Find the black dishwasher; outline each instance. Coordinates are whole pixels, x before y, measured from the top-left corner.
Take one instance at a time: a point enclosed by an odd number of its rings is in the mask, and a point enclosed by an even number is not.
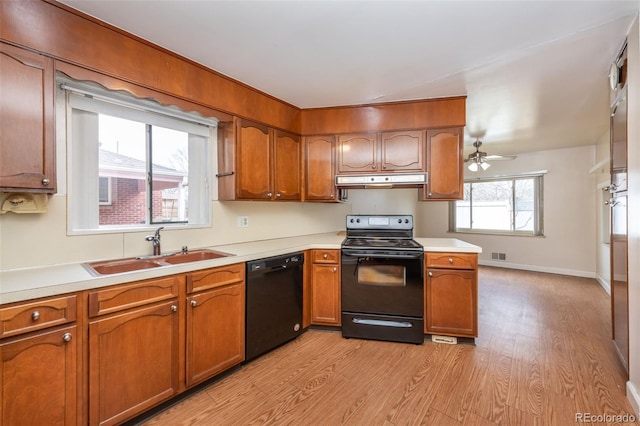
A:
[[[302,331],[302,305],[303,271],[304,253],[294,253],[281,256],[277,256],[246,262],[246,327],[245,360],[249,361],[297,337]]]

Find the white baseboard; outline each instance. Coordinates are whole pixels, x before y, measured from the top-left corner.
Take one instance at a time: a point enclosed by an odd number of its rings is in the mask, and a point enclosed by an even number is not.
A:
[[[633,410],[635,411],[636,419],[640,418],[640,395],[635,387],[631,382],[632,381],[627,381],[626,385],[627,393],[627,398],[632,406]]]
[[[608,295],[611,295],[611,292],[610,283],[601,277],[602,276],[597,275],[596,278],[596,279]]]
[[[559,268],[546,267],[542,266],[532,265],[518,264],[500,261],[486,260],[479,259],[479,264],[482,265],[514,269],[524,270],[557,274],[597,279],[595,272],[583,271]]]

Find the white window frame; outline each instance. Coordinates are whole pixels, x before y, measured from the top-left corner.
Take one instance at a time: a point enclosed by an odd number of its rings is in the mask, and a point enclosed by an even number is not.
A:
[[[139,99],[128,93],[111,91],[94,83],[76,81],[58,74],[57,83],[65,95],[67,138],[67,165],[68,171],[67,192],[69,213],[67,231],[68,235],[133,232],[158,228],[158,223],[153,223],[147,209],[146,223],[133,225],[99,225],[99,200],[97,180],[98,172],[98,146],[88,148],[81,141],[94,139],[98,126],[98,114],[105,114],[149,124],[176,129],[189,133],[189,171],[200,178],[189,182],[189,217],[187,223],[176,222],[162,223],[163,226],[174,228],[198,228],[211,227],[211,210],[212,190],[211,185],[215,162],[211,155],[216,143],[218,119],[203,117],[194,113],[187,113],[175,107],[166,107],[152,100]],[[208,143],[192,144],[192,142],[208,139]]]
[[[525,179],[534,179],[534,231],[502,230],[475,228],[471,224],[471,228],[456,228],[456,211],[457,201],[451,201],[449,204],[449,232],[456,233],[468,233],[498,235],[510,235],[525,236],[544,237],[544,181],[543,177],[547,170],[542,171],[516,175],[502,176],[497,176],[482,178],[465,179],[464,185],[478,183],[504,181],[512,181],[515,188],[515,181]],[[473,201],[471,198],[470,203],[471,215],[473,215]],[[515,189],[511,197],[515,198]],[[513,217],[511,221],[511,227],[514,223]],[[511,200],[515,206],[515,199]]]

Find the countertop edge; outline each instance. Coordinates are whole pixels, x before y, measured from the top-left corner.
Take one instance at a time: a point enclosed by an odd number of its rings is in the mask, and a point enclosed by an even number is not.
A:
[[[327,233],[267,240],[203,247],[232,254],[232,256],[216,259],[103,276],[93,276],[84,268],[82,263],[76,263],[6,271],[0,271],[0,305],[89,290],[130,282],[155,278],[244,262],[293,252],[317,249],[339,249],[344,238],[342,233]],[[415,240],[422,244],[425,252],[449,252],[482,253],[481,247],[453,238],[426,238],[416,237]]]

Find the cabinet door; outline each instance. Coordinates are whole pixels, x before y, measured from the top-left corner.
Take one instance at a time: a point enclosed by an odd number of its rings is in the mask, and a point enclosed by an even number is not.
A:
[[[463,133],[461,128],[453,128],[451,129],[432,129],[427,131],[427,162],[428,184],[424,186],[423,193],[421,197],[424,200],[448,200],[461,199],[463,196],[463,183],[464,179],[463,166]]]
[[[236,153],[237,176],[236,181],[237,199],[244,199],[265,200],[271,198],[273,193],[271,185],[271,166],[270,162],[271,154],[270,131],[266,126],[240,119],[236,134],[237,138]]]
[[[312,268],[312,290],[311,313],[311,320],[312,324],[327,325],[341,325],[340,280],[340,273],[338,264],[314,264]]]
[[[245,283],[240,283],[203,292],[190,296],[187,300],[187,331],[186,372],[187,386],[191,386],[227,369],[243,361],[245,350],[244,344],[245,330]]]
[[[382,133],[381,138],[381,163],[383,171],[388,171],[415,172],[424,171],[424,131],[407,131],[403,132],[394,132]]]
[[[0,43],[0,127],[2,134],[0,141],[0,188],[6,190],[10,189],[54,193],[56,188],[55,172],[54,109],[54,84],[53,61],[49,58]]]
[[[473,337],[477,337],[477,272],[472,270],[427,269],[425,296],[425,333]]]
[[[305,138],[305,162],[305,200],[312,201],[337,201],[335,181],[335,164],[334,160],[335,140],[334,136],[311,136]]]
[[[178,389],[179,316],[177,312],[177,299],[128,311],[94,321],[89,324],[89,424],[94,425],[107,425],[118,424],[152,407],[176,394]]]
[[[367,172],[378,171],[379,167],[378,162],[379,155],[378,151],[377,134],[354,134],[350,135],[338,135],[338,173]]]
[[[300,137],[287,133],[279,131],[275,131],[274,146],[273,152],[274,156],[273,160],[274,168],[274,200],[301,200],[301,187],[300,183],[301,175],[300,171],[301,155],[301,142]]]
[[[77,334],[75,325],[53,331],[47,331],[21,339],[13,339],[0,345],[0,423],[4,425],[76,425],[77,367],[77,346],[82,337]]]

